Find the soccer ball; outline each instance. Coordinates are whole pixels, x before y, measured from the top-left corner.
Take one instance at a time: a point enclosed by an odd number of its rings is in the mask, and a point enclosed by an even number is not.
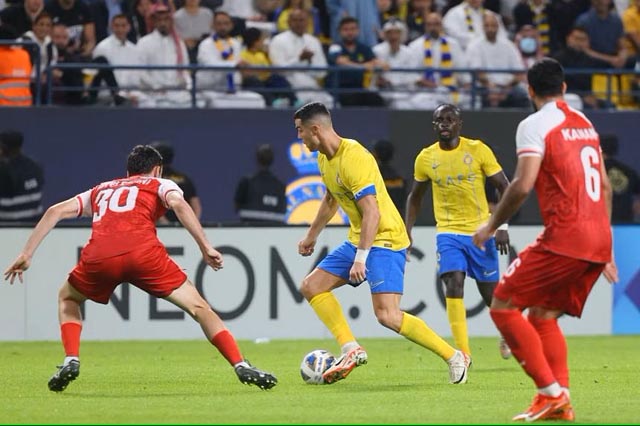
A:
[[[308,384],[324,384],[323,373],[333,365],[336,360],[335,356],[327,350],[320,349],[316,349],[304,356],[300,368],[300,373],[303,380]]]

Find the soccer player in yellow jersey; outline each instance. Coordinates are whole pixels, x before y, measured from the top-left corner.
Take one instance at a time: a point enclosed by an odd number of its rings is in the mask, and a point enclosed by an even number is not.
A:
[[[323,375],[325,383],[333,383],[346,377],[354,368],[367,363],[367,354],[354,337],[336,297],[331,291],[346,284],[356,287],[366,281],[370,288],[375,315],[381,324],[435,353],[449,364],[450,383],[466,383],[470,357],[461,351],[456,350],[429,328],[421,319],[400,310],[399,306],[402,293],[407,248],[410,242],[402,219],[388,194],[374,157],[355,140],[343,138],[334,131],[329,111],[322,103],[314,102],[301,107],[294,115],[295,125],[299,136],[310,151],[319,151],[318,162],[320,171],[327,190],[316,215],[305,236],[298,244],[298,251],[303,256],[312,255],[319,234],[333,216],[340,205],[351,221],[348,240],[328,254],[302,282],[301,292],[322,322],[326,325],[341,346],[341,356]]]
[[[449,322],[456,346],[467,354],[471,354],[468,337],[465,307],[463,301],[465,275],[474,278],[484,302],[490,307],[494,288],[499,278],[498,248],[503,255],[508,253],[509,237],[505,226],[497,231],[495,237],[487,243],[484,251],[473,245],[471,237],[477,227],[488,220],[490,214],[485,192],[485,179],[489,180],[502,196],[509,183],[507,178],[489,147],[479,140],[473,140],[460,136],[462,121],[459,109],[452,104],[441,104],[433,113],[433,128],[438,138],[437,142],[423,149],[418,155],[415,161],[413,186],[407,200],[405,223],[410,236],[428,184],[431,180],[435,218],[437,223],[437,251],[438,273],[445,285],[446,307]],[[500,340],[500,351],[503,358],[510,358],[511,352],[505,342]]]

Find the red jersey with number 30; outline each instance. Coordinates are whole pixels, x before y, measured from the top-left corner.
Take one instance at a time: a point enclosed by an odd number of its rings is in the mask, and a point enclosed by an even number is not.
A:
[[[127,253],[144,246],[162,245],[157,237],[155,223],[166,211],[168,207],[166,200],[167,195],[172,191],[176,191],[182,195],[180,188],[171,180],[146,176],[133,176],[131,177],[104,182],[91,189],[76,196],[79,204],[78,216],[89,216],[93,219],[92,234],[88,243],[83,249],[83,258],[87,261],[107,258]]]
[[[546,103],[539,111],[522,121],[518,127],[516,138],[518,156],[542,156],[542,161],[535,185],[543,221],[545,228],[538,240],[542,247],[557,254],[598,263],[605,263],[611,260],[612,243],[611,230],[602,187],[601,165],[603,160],[601,154],[599,136],[591,123],[582,113],[571,108],[563,100]]]

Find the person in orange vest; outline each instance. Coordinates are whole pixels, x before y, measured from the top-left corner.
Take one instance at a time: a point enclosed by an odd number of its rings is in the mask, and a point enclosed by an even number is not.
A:
[[[11,45],[0,44],[0,107],[7,106],[28,106],[32,105],[32,97],[30,87],[30,77],[32,69],[29,54],[22,48]],[[0,25],[0,41],[7,40],[15,40],[16,36],[15,32],[9,25]]]

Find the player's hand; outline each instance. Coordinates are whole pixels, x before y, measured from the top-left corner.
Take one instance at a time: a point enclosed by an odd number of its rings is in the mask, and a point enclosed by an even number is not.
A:
[[[298,253],[303,256],[309,256],[314,253],[315,243],[316,245],[316,239],[311,237],[307,235],[305,238],[298,243]]]
[[[203,253],[203,257],[206,263],[210,266],[216,271],[217,271],[223,268],[223,259],[222,254],[215,249],[210,247],[205,251]]]
[[[413,244],[413,239],[411,235],[410,234],[408,235],[410,242],[410,243],[408,247],[406,249],[406,262],[410,262],[410,256]]]
[[[497,230],[495,236],[496,245],[498,249],[500,254],[505,255],[509,254],[509,245],[510,241],[508,231],[506,230]]]
[[[366,278],[366,268],[365,263],[361,262],[354,262],[350,270],[349,276],[350,278],[350,282],[355,283],[359,283],[363,282]]]
[[[615,283],[619,281],[618,272],[617,265],[616,267],[615,261],[611,261],[605,265],[603,272],[604,277],[607,279],[610,284],[611,284]]]
[[[488,223],[484,223],[475,232],[472,237],[473,244],[479,248],[485,251],[484,243],[492,237],[493,233],[489,227]]]
[[[14,283],[16,276],[17,276],[20,282],[23,283],[23,272],[29,268],[31,261],[31,257],[21,253],[16,259],[11,266],[8,267],[4,272],[4,279],[9,280],[10,284]]]

